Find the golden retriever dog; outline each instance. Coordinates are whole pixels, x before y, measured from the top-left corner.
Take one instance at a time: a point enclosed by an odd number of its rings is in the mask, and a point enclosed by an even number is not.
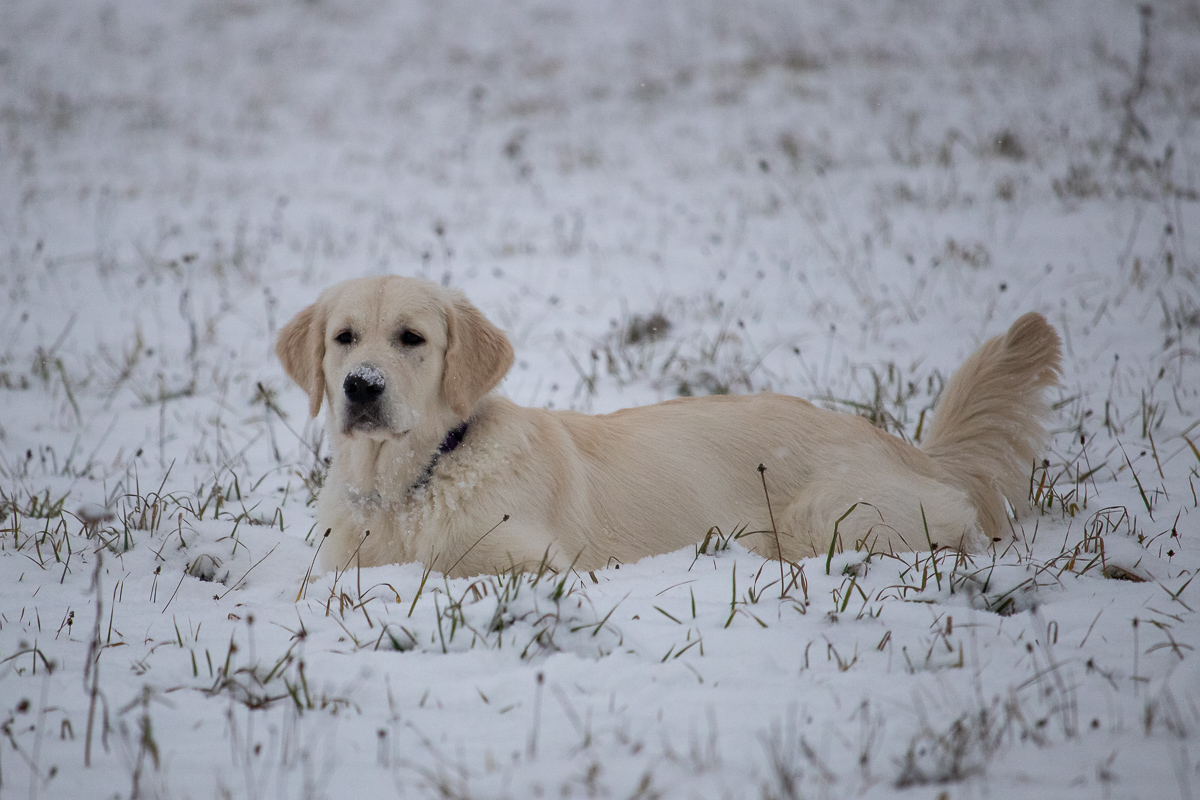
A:
[[[282,329],[275,349],[286,371],[308,394],[313,417],[325,402],[333,459],[317,504],[317,531],[329,531],[321,552],[325,569],[416,561],[454,577],[519,569],[592,570],[675,550],[700,541],[711,528],[746,531],[739,541],[761,556],[794,560],[826,553],[836,532],[843,547],[887,552],[941,546],[975,550],[1009,531],[1008,510],[1027,507],[1029,472],[1045,440],[1046,392],[1060,378],[1060,338],[1043,316],[1029,312],[967,359],[946,386],[925,438],[917,448],[855,416],[819,409],[803,399],[777,394],[683,398],[602,415],[521,407],[493,391],[513,363],[513,350],[505,335],[460,293],[421,280],[392,276],[348,280],[325,291]]]

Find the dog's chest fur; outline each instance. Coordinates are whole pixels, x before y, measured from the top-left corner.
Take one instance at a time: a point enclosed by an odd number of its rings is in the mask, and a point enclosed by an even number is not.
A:
[[[470,511],[480,493],[487,494],[495,475],[512,469],[511,460],[482,424],[473,424],[466,439],[452,451],[437,457],[416,455],[408,448],[386,444],[371,454],[364,443],[342,441],[318,501],[318,527],[331,529],[330,541],[324,546],[331,548],[323,560],[329,567],[353,566],[353,556],[360,547],[363,564],[413,560],[429,562],[459,551],[474,530],[464,523],[471,518]]]

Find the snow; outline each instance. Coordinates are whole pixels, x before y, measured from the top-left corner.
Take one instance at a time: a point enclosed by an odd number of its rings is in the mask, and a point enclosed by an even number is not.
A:
[[[0,5],[0,670],[0,795],[40,797],[835,797],[1192,798],[1200,792],[1199,580],[1200,388],[1200,19],[1194,3],[1157,3],[1148,17],[1126,0],[884,2],[506,2],[11,0]],[[445,579],[415,563],[306,577],[319,542],[312,506],[328,444],[272,353],[278,329],[336,280],[384,272],[417,275],[460,289],[512,337],[518,360],[501,389],[518,403],[601,412],[695,392],[784,390],[917,436],[945,378],[977,345],[1029,309],[1045,313],[1065,339],[1066,369],[1045,458],[1030,477],[1038,507],[1014,523],[1014,538],[966,562],[944,551],[894,557],[823,553],[784,568],[750,554],[724,529],[700,546],[589,574]]]
[[[369,386],[383,388],[386,384],[386,378],[381,370],[373,365],[367,364],[357,366],[347,374],[347,378],[357,378],[363,381]]]

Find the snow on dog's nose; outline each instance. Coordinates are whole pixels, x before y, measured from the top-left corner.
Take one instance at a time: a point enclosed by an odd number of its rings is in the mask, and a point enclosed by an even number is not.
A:
[[[382,394],[386,385],[385,375],[376,367],[369,364],[364,364],[357,367],[348,374],[343,383],[343,390],[348,401],[355,405],[365,405],[375,402]]]

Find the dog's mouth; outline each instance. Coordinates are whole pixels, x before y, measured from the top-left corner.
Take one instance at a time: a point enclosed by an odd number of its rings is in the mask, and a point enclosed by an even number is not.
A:
[[[360,433],[369,435],[378,434],[392,435],[393,433],[386,417],[376,408],[362,408],[350,407],[345,410],[342,428],[343,433],[349,435]]]
[[[358,434],[374,440],[398,439],[407,435],[411,429],[407,428],[400,430],[394,429],[385,416],[372,409],[351,409],[346,410],[342,427],[342,433],[348,437],[352,437]]]
[[[405,405],[385,402],[381,399],[374,402],[359,403],[343,402],[341,410],[341,433],[350,438],[362,436],[377,442],[402,439],[416,426],[419,416]]]

